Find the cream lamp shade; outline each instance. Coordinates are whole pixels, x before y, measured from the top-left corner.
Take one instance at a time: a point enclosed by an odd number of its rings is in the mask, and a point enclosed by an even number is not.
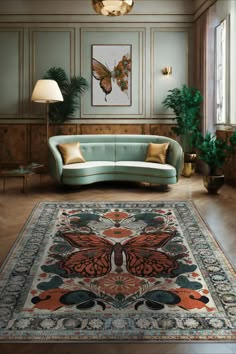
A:
[[[128,14],[131,10],[133,6],[134,2],[133,0],[92,0],[92,4],[95,11],[99,14],[101,14],[105,16],[118,16]]]
[[[32,101],[40,103],[54,103],[59,101],[63,101],[63,97],[59,87],[56,81],[47,79],[41,79],[43,80],[38,80],[34,88],[31,99]]]
[[[47,110],[46,121],[46,138],[48,141],[49,133],[49,104],[51,103],[55,103],[64,100],[62,94],[56,80],[43,79],[37,81],[32,94],[31,99],[32,101],[40,103],[46,103]]]

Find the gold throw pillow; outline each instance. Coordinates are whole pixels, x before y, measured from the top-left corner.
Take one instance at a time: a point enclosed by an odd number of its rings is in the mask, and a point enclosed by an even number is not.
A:
[[[85,162],[85,160],[80,149],[80,143],[78,142],[74,142],[72,143],[59,144],[58,147],[58,148],[63,158],[63,161],[65,165],[69,164]]]
[[[160,144],[154,143],[149,143],[149,145],[147,151],[146,162],[154,162],[158,163],[165,164],[166,162],[167,151],[169,146],[169,143],[164,143]]]

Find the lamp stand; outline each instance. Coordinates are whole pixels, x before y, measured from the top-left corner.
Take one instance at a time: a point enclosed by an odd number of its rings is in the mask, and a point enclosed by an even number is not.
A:
[[[49,132],[49,102],[46,102],[46,141],[48,144]]]
[[[59,87],[56,81],[55,80],[45,79],[40,79],[42,80],[38,80],[35,86],[32,94],[31,99],[34,102],[42,103],[46,104],[46,137],[47,141],[46,141],[48,144],[49,132],[49,103],[52,103],[59,102],[63,101],[63,97]]]

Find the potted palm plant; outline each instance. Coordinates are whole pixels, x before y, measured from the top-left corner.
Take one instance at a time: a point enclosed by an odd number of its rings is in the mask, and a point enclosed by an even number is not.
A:
[[[224,171],[223,171],[225,163],[229,160],[232,155],[236,153],[236,132],[233,133],[230,138],[223,139],[216,136],[218,135],[208,132],[204,136],[199,132],[196,144],[198,153],[198,158],[204,162],[206,166],[205,170],[205,174],[203,177],[203,182],[205,187],[210,194],[216,194],[223,185],[224,183]]]
[[[199,90],[193,87],[189,87],[183,84],[181,88],[175,88],[168,91],[169,93],[162,103],[165,108],[173,110],[175,114],[175,118],[177,125],[171,129],[177,134],[175,135],[180,136],[180,141],[185,155],[184,160],[184,168],[182,174],[186,177],[190,177],[194,173],[194,169],[196,157],[195,146],[196,138],[199,131],[199,126],[200,108],[203,98]]]
[[[55,103],[49,105],[49,116],[50,122],[59,123],[63,123],[67,120],[72,116],[73,116],[76,111],[80,106],[80,98],[83,93],[87,90],[88,86],[86,79],[81,76],[73,76],[69,79],[66,74],[64,70],[60,67],[52,67],[45,73],[44,79],[51,79],[56,81],[63,95],[64,101]]]

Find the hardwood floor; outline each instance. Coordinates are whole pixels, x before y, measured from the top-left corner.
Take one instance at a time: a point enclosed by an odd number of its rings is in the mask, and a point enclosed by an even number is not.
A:
[[[35,175],[32,179],[28,194],[22,194],[20,180],[12,178],[6,181],[6,194],[2,192],[0,183],[0,264],[4,260],[35,205],[40,201],[127,201],[176,200],[193,200],[199,212],[214,233],[216,239],[232,264],[236,269],[236,189],[225,184],[218,195],[209,195],[204,188],[200,176],[195,176],[189,179],[182,177],[178,184],[170,186],[168,191],[163,191],[156,186],[143,185],[132,183],[111,183],[90,185],[78,188],[70,188],[64,189],[56,185],[47,175],[43,176],[40,185],[39,176]],[[46,353],[55,354],[94,353],[98,354],[103,353],[114,354],[122,352],[122,354],[152,354],[156,353],[187,354],[227,354],[236,352],[236,343],[210,343],[204,344],[200,343],[146,344],[137,344],[133,343],[127,344],[45,344],[0,344],[0,350],[2,354],[15,353],[32,353],[37,354]]]

